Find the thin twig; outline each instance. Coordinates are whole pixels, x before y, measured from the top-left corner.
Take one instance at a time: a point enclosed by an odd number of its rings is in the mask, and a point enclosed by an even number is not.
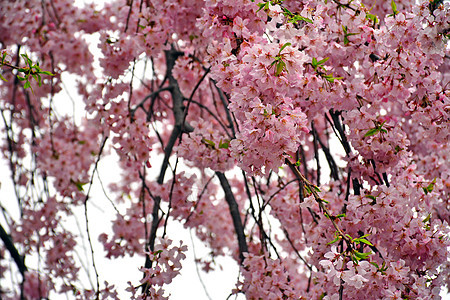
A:
[[[96,299],[99,299],[100,291],[99,275],[98,272],[95,262],[93,245],[92,242],[89,227],[88,215],[87,206],[87,200],[88,202],[90,192],[93,184],[94,176],[97,170],[100,159],[108,138],[108,136],[104,136],[94,167],[91,177],[88,190],[84,201],[84,208],[86,228],[87,237],[89,244],[91,252],[92,263],[93,267],[96,277]]]

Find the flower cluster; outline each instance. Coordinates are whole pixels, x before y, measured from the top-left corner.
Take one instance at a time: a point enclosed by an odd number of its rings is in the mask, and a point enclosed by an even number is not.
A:
[[[178,155],[192,162],[193,166],[200,166],[203,168],[209,168],[215,171],[225,172],[230,169],[235,165],[234,160],[231,155],[230,146],[230,139],[219,132],[214,128],[214,123],[204,121],[203,119],[190,123],[196,129],[186,137],[178,148]]]
[[[140,296],[136,298],[133,295],[133,299],[169,299],[163,296],[164,291],[162,290],[163,285],[170,284],[175,277],[180,274],[180,271],[182,267],[181,262],[187,256],[183,253],[187,251],[187,246],[180,241],[180,246],[172,246],[172,240],[168,239],[161,239],[159,243],[155,245],[155,249],[148,254],[150,260],[154,265],[150,268],[141,267],[141,271],[144,273],[144,277],[140,281],[144,288],[145,292]],[[129,291],[133,291],[132,287]]]
[[[299,293],[290,282],[290,276],[293,276],[286,270],[288,269],[281,260],[273,260],[265,256],[260,256],[249,254],[246,257],[241,268],[241,271],[244,278],[243,282],[239,282],[236,292],[241,291],[245,293],[246,297],[253,299],[299,299]]]

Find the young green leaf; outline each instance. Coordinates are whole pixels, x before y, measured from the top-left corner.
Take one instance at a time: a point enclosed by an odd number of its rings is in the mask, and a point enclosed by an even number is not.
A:
[[[204,138],[203,137],[202,142],[204,142],[206,146],[209,146],[213,148],[214,150],[215,146],[215,143],[212,141]]]
[[[279,51],[279,56],[281,53],[286,47],[291,45],[291,43],[290,42],[286,42],[288,43],[283,44]]]
[[[329,57],[327,57],[323,59],[317,62],[319,63],[317,64],[321,65],[325,63],[325,62],[329,60]]]
[[[48,71],[40,71],[41,74],[43,74],[51,76],[55,76],[56,75]]]
[[[222,140],[220,140],[219,143],[219,148],[222,149],[228,149],[229,147],[229,145],[230,141],[228,140],[226,140],[222,142]]]
[[[432,182],[426,187],[422,188],[424,190],[425,194],[427,194],[433,191],[435,183],[436,183],[436,178],[434,178]]]
[[[429,222],[431,218],[431,213],[429,214],[428,215],[422,222],[425,223]]]
[[[353,254],[355,258],[359,261],[360,260],[364,260],[368,258],[372,253],[373,252],[362,253],[355,250],[354,250]]]
[[[347,217],[346,216],[346,214],[340,214],[336,216],[336,218],[340,218],[339,219]]]
[[[370,246],[374,246],[373,245],[371,242],[364,238],[359,238],[358,241],[368,245]]]
[[[377,134],[380,130],[379,128],[372,128],[368,130],[364,136],[365,137],[367,137],[372,136]]]
[[[374,201],[376,201],[376,197],[372,195],[365,195],[364,197],[368,198]]]
[[[71,179],[70,178],[70,182],[76,186],[78,190],[78,191],[82,192],[80,191],[84,191],[83,186],[87,184],[88,183],[78,182],[80,181],[75,181]]]
[[[277,65],[276,67],[276,71],[275,75],[278,76],[281,74],[286,65],[285,65],[284,61],[281,60]]]
[[[328,243],[326,244],[329,245],[330,245],[334,243],[339,241],[342,237],[339,233],[338,235],[338,232],[335,232],[335,239],[334,239]]]
[[[318,62],[316,58],[314,56],[312,59],[312,65],[314,69],[316,69],[318,65]]]
[[[394,0],[391,0],[391,7],[393,11],[393,12],[395,16],[398,12],[396,4]]]

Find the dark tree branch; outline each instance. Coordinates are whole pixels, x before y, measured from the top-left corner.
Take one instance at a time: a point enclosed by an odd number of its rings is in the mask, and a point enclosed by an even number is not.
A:
[[[339,175],[337,165],[329,149],[322,141],[318,135],[317,131],[316,130],[313,125],[313,129],[314,137],[319,143],[321,147],[324,152],[326,158],[331,171],[331,175],[335,180],[339,180]]]
[[[170,50],[165,51],[166,63],[167,69],[165,77],[168,81],[172,98],[172,110],[174,115],[175,123],[168,142],[164,150],[164,157],[159,175],[157,181],[161,185],[163,184],[166,171],[169,164],[169,159],[171,155],[177,139],[181,136],[183,129],[189,132],[193,131],[193,127],[188,124],[183,124],[184,120],[184,111],[183,100],[184,98],[180,90],[177,80],[173,76],[172,71],[178,57],[182,56],[185,53],[177,51],[173,46]],[[155,243],[157,230],[162,218],[159,215],[161,197],[157,196],[153,198],[154,202],[152,213],[152,221],[149,239],[148,240],[148,248],[153,252]],[[145,264],[145,268],[151,268],[152,262],[147,254]],[[144,292],[147,286],[143,286],[143,290]]]
[[[186,107],[183,112],[182,126],[186,126],[186,119],[190,104],[193,99],[193,97],[200,86],[200,85],[206,77],[210,71],[210,67],[209,69],[208,67],[203,75],[197,83],[192,91],[187,103]],[[193,127],[192,130],[188,129],[188,131],[193,131]],[[184,129],[184,127],[181,128]]]
[[[165,87],[158,89],[159,90],[153,92],[148,95],[137,105],[132,109],[131,108],[130,114],[133,119],[134,117],[134,115],[137,110],[139,107],[143,109],[144,107],[145,102],[150,99],[154,100],[156,96],[158,96],[161,92],[165,91],[169,91],[172,90],[172,87],[170,86],[166,87]]]
[[[333,122],[332,125],[334,125],[333,128],[335,128],[339,134],[338,137],[347,155],[351,154],[351,148],[346,136],[345,133],[344,129],[341,122],[339,118],[341,113],[341,112],[330,110],[330,114],[332,118]],[[328,121],[329,120],[327,115],[326,117]]]
[[[172,71],[175,64],[177,58],[183,54],[182,52],[176,51],[172,46],[171,50],[165,51],[167,70],[166,78],[167,77],[170,84],[168,85],[172,87],[171,92],[173,104],[172,109],[174,115],[175,121],[174,127],[170,137],[169,141],[164,150],[164,157],[159,176],[157,181],[160,185],[164,182],[164,178],[167,167],[168,167],[169,159],[176,141],[183,131],[183,129],[188,132],[192,132],[193,130],[192,126],[188,124],[183,124],[184,118],[184,111],[183,100],[184,98],[179,88],[179,86],[176,80],[173,76]]]
[[[0,223],[0,237],[1,239],[4,243],[6,248],[9,252],[11,256],[16,264],[23,278],[24,278],[24,275],[27,270],[27,268],[24,261],[24,256],[20,255],[12,240],[10,235],[6,232],[2,225]]]
[[[318,150],[318,135],[314,125],[314,121],[311,122],[311,123],[313,138],[313,142],[314,154],[316,162],[317,172],[317,176],[316,181],[318,186],[320,185],[320,181],[321,171],[319,155]]]
[[[228,108],[228,101],[225,96],[222,90],[218,87],[217,86],[215,81],[213,79],[212,81],[217,90],[223,106],[225,110],[228,122],[229,122],[230,129],[232,130],[233,137],[235,137],[235,130],[234,126],[233,119],[230,112]]]
[[[330,121],[327,115],[326,116],[327,120],[329,121],[333,128],[333,130],[335,129],[338,131],[339,135],[338,137],[348,157],[352,151],[344,130],[344,129],[339,118],[339,117],[341,113],[337,111],[330,110],[329,112],[333,120],[333,122]],[[354,193],[354,195],[360,195],[360,190],[361,186],[357,178],[353,178],[352,181]]]
[[[233,222],[238,241],[239,246],[239,250],[240,262],[242,263],[244,259],[244,255],[243,254],[248,252],[247,243],[245,237],[244,229],[240,215],[239,208],[232,192],[228,181],[225,175],[220,172],[216,172],[217,177],[218,177],[225,194],[225,199],[228,204]]]

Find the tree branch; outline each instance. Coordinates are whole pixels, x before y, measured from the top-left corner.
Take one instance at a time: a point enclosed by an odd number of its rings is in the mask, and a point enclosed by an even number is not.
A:
[[[11,256],[16,264],[22,276],[23,277],[25,276],[24,275],[27,270],[27,268],[24,261],[24,256],[20,255],[12,240],[10,235],[6,232],[2,225],[0,223],[0,237],[1,239],[4,243],[6,248],[9,252]]]
[[[239,250],[240,262],[242,263],[244,259],[244,253],[248,252],[248,249],[245,237],[244,230],[238,206],[235,199],[228,181],[224,174],[220,172],[216,172],[217,177],[218,177],[225,194],[225,199],[228,204],[233,222],[238,241],[239,246]]]

